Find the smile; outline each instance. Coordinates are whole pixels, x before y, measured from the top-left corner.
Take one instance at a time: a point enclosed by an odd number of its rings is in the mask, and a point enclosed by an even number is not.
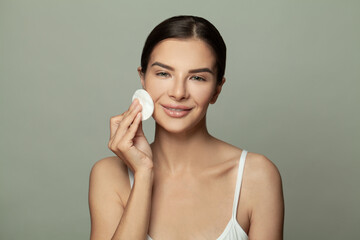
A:
[[[170,108],[166,108],[172,111],[185,111],[182,109]]]
[[[180,118],[185,116],[189,114],[189,113],[192,109],[192,108],[184,106],[180,106],[166,105],[161,105],[163,108],[165,113],[169,116],[175,118]]]

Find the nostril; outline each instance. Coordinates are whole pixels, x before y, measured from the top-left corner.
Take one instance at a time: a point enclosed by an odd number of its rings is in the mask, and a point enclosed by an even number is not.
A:
[[[186,86],[183,84],[178,84],[169,90],[169,96],[177,100],[179,100],[187,98],[188,93],[187,92]]]

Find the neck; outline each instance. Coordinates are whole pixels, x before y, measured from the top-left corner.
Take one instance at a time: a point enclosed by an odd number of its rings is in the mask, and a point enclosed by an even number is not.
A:
[[[208,132],[206,126],[205,117],[202,121],[196,128],[186,132],[178,133],[173,133],[169,132],[157,124],[156,126],[154,142],[152,144],[152,148],[154,159],[154,166],[160,171],[164,171],[172,175],[177,175],[202,169],[207,163],[205,154],[214,139]]]

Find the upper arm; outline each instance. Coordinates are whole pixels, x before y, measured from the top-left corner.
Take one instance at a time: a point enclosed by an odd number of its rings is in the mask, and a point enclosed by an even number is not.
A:
[[[255,161],[256,169],[254,169],[253,180],[254,190],[252,194],[253,195],[252,199],[253,199],[250,221],[249,238],[251,239],[260,240],[264,239],[269,240],[279,240],[283,239],[284,204],[281,177],[279,172],[275,165],[268,159],[264,156],[260,155],[260,157]]]
[[[90,173],[89,192],[89,204],[91,220],[91,239],[111,239],[118,225],[124,210],[124,205],[119,193],[124,189],[125,184],[123,170],[119,159],[114,157],[107,157],[95,163]]]

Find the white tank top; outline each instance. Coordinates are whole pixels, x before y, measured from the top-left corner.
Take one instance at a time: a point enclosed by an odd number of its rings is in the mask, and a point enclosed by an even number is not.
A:
[[[239,199],[242,180],[243,173],[244,169],[247,152],[246,150],[243,150],[240,159],[238,169],[237,179],[234,197],[232,212],[232,216],[230,220],[222,233],[217,239],[218,240],[247,240],[248,238],[247,234],[245,232],[241,227],[237,221],[236,218],[238,201]],[[128,169],[130,183],[132,189],[134,178],[133,174],[129,168]],[[147,240],[153,240],[148,234],[147,236]]]

